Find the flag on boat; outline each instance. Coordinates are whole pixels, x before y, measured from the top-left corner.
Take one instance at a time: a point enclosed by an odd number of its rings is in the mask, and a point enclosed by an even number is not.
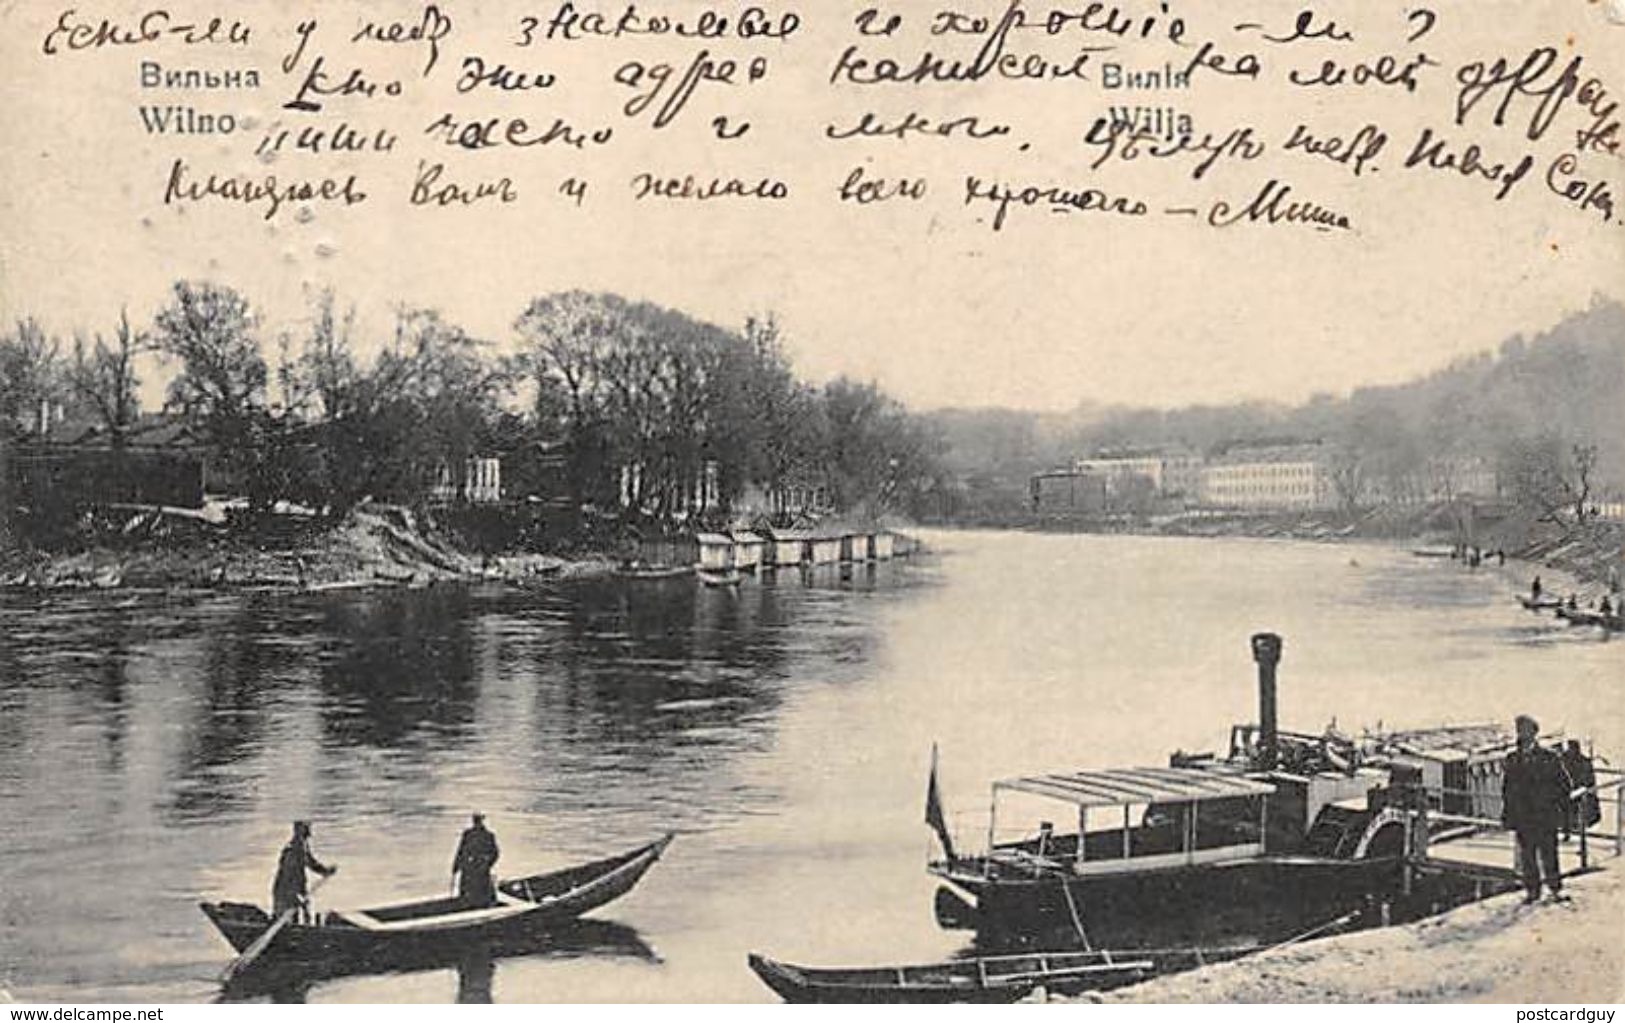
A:
[[[937,763],[937,746],[933,744],[932,756],[925,810],[925,821],[935,831],[941,842],[947,858],[951,861],[956,858],[945,818],[942,801],[939,789]]]

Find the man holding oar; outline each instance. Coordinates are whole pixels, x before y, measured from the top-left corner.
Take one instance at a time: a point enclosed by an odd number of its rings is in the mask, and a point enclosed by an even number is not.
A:
[[[458,896],[465,905],[471,907],[487,907],[496,902],[494,885],[491,872],[500,855],[495,835],[486,828],[484,814],[476,812],[472,814],[471,825],[462,833],[452,866],[452,873],[456,877]]]
[[[286,911],[296,911],[297,922],[309,922],[308,891],[306,869],[312,870],[324,877],[332,875],[337,869],[323,864],[315,858],[310,849],[311,827],[308,821],[294,821],[292,838],[283,848],[280,854],[272,894],[273,908],[272,919],[280,918]]]

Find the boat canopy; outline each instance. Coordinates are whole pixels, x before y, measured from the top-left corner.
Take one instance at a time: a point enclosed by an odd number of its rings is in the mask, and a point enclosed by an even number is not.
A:
[[[994,791],[1013,790],[1070,803],[1083,808],[1148,804],[1188,803],[1226,798],[1267,795],[1276,789],[1273,785],[1241,775],[1179,768],[1128,768],[1042,775],[1002,780],[994,783]]]

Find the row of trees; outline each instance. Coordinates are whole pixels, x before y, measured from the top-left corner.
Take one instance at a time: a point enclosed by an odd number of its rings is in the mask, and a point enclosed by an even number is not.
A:
[[[558,437],[568,454],[575,492],[604,503],[619,497],[664,519],[703,502],[705,488],[713,487],[722,508],[731,508],[751,484],[768,493],[794,488],[822,490],[832,509],[869,518],[892,511],[917,512],[942,488],[939,439],[919,420],[874,386],[841,378],[819,389],[797,379],[786,355],[779,326],[771,319],[748,321],[743,332],[732,332],[648,303],[633,303],[616,296],[575,291],[536,299],[516,322],[523,344],[519,362],[535,385],[534,419],[545,436]]]
[[[150,325],[139,329],[123,316],[110,335],[76,336],[67,344],[27,320],[0,341],[0,435],[24,429],[42,402],[68,406],[74,417],[95,420],[115,450],[123,448],[140,415],[141,367],[169,372],[166,405],[208,449],[212,465],[260,510],[286,498],[342,515],[361,501],[422,502],[449,469],[455,476],[474,456],[504,455],[524,486],[540,486],[526,469],[563,464],[562,490],[577,503],[619,508],[667,522],[702,512],[724,520],[751,486],[767,494],[793,486],[823,493],[836,512],[864,516],[914,512],[941,488],[940,443],[922,423],[874,386],[842,378],[819,388],[795,377],[776,322],[758,319],[733,332],[654,305],[575,290],[531,301],[516,321],[517,343],[505,354],[430,309],[399,309],[391,336],[363,345],[353,311],[343,314],[331,292],[317,298],[304,336],[281,335],[267,346],[248,300],[232,288],[210,283],[179,282]]]

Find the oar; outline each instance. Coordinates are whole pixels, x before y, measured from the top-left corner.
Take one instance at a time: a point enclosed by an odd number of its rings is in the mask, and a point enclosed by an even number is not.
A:
[[[291,921],[299,909],[295,906],[283,912],[256,940],[225,968],[221,975],[220,979],[223,984],[228,984],[257,959],[269,946],[282,929]],[[332,872],[321,876],[308,888],[307,901],[336,871],[336,867]]]
[[[1326,931],[1347,923],[1359,916],[1358,912],[1350,912],[1339,917],[1329,920],[1267,948],[1261,951],[1268,951],[1289,946],[1313,938]]]

